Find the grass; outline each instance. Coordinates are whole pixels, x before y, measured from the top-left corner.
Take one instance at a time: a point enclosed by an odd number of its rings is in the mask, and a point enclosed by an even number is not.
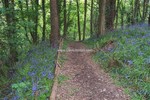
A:
[[[70,78],[64,75],[59,75],[58,78],[58,84],[62,84]]]
[[[0,98],[2,98],[4,100],[26,100],[24,99],[31,100],[36,99],[40,100],[44,100],[48,98],[50,96],[51,90],[50,90],[52,86],[53,82],[54,74],[55,58],[56,54],[56,50],[51,48],[50,47],[47,42],[43,42],[36,46],[32,46],[28,51],[24,52],[20,55],[19,60],[14,68],[16,71],[14,76],[9,85],[10,86],[8,89],[9,93],[2,95],[0,95]],[[1,92],[0,94],[3,92],[1,90],[0,92]]]
[[[142,24],[144,25],[138,25],[132,26],[128,28],[124,29],[120,29],[113,32],[111,32],[105,35],[98,39],[90,39],[84,42],[91,48],[102,48],[110,41],[114,41],[115,47],[109,50],[109,52],[104,52],[100,51],[95,54],[94,57],[95,60],[100,63],[107,72],[111,73],[111,74],[115,80],[117,80],[120,85],[121,85],[128,90],[125,91],[130,91],[126,93],[129,93],[131,96],[132,100],[150,100],[150,51],[150,39],[149,41],[150,35],[150,27],[146,26],[148,25]],[[110,63],[112,60],[117,63],[115,63],[110,66]]]

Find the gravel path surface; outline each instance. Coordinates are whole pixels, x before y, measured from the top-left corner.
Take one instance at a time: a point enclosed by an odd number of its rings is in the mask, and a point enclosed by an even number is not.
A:
[[[67,60],[64,63],[60,69],[58,77],[61,76],[66,77],[66,81],[65,79],[64,81],[59,83],[57,88],[56,95],[56,100],[130,100],[129,96],[124,93],[122,88],[114,85],[112,80],[108,74],[104,72],[102,68],[92,60],[92,54],[88,52],[68,52],[64,54],[67,56]],[[68,49],[86,49],[86,48],[82,43],[78,42],[72,42],[74,43],[70,43]]]

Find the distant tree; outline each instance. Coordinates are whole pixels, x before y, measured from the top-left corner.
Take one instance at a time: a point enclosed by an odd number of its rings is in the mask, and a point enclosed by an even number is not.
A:
[[[126,8],[125,7],[124,1],[123,3],[121,0],[120,5],[120,12],[121,16],[120,14],[121,18],[121,28],[125,27],[124,26],[125,22],[124,20],[125,16],[124,16],[126,12],[125,11]]]
[[[131,19],[131,23],[132,25],[136,24],[139,20],[140,6],[140,1],[138,0],[131,0],[130,3],[131,1],[130,5],[132,5],[131,14],[132,14]]]
[[[90,31],[92,37],[93,34],[93,10],[94,0],[91,0],[91,7],[90,20]]]
[[[79,6],[79,2],[80,1],[76,0],[77,7],[77,11],[78,23],[78,31],[79,37],[79,41],[81,41],[81,36],[80,23],[80,15]]]
[[[42,36],[42,41],[46,41],[45,40],[46,35],[45,37],[46,25],[46,18],[45,5],[45,0],[42,0],[42,9],[43,15],[42,13],[43,19],[43,27],[42,31],[43,29]]]
[[[17,54],[18,56],[17,49],[16,51],[17,46],[14,42],[14,39],[16,35],[16,23],[15,12],[14,8],[15,4],[14,5],[14,0],[3,0],[3,3],[5,4],[3,4],[6,11],[5,15],[6,19],[7,26],[6,35],[8,40],[9,48],[9,61],[8,66],[13,66],[14,64],[17,60]]]
[[[148,23],[149,27],[150,25],[150,13],[149,11]]]
[[[150,0],[144,0],[143,3],[143,7],[142,18],[142,22],[145,22],[146,16],[147,18],[148,10],[148,5]]]
[[[106,0],[100,0],[99,3],[99,34],[98,32],[97,37],[101,36],[99,35],[104,35],[105,33],[105,12]]]
[[[85,36],[86,28],[86,23],[87,11],[87,0],[85,0],[84,7],[84,20],[83,33],[83,40],[85,40]]]
[[[51,28],[50,39],[50,43],[52,48],[58,48],[59,36],[59,22],[58,15],[57,4],[57,0],[50,0],[50,7],[51,15],[50,13],[51,17]]]
[[[64,0],[64,6],[63,4],[64,10],[64,35],[63,33],[64,37],[66,37],[67,27],[67,17],[66,4],[66,0]]]
[[[32,0],[31,0],[32,8],[33,13],[32,18],[33,21],[35,25],[34,24],[33,31],[31,31],[31,33],[33,44],[37,44],[38,40],[38,21],[39,11],[38,13],[39,0],[34,0],[36,1]]]
[[[25,32],[26,39],[31,43],[28,33],[27,27],[25,23],[26,23],[25,16],[23,9],[23,1],[18,1],[19,6],[21,15],[21,20],[24,22],[23,25]]]
[[[116,14],[116,18],[115,21],[116,19],[115,24],[115,28],[116,30],[118,26],[118,22],[119,16],[118,18],[119,13],[120,1],[121,0],[117,0],[116,11],[115,16]]]

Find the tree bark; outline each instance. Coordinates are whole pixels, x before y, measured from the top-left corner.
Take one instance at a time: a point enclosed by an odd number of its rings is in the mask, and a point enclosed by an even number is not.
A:
[[[45,41],[45,37],[46,25],[46,18],[45,5],[45,0],[42,0],[42,6],[43,18],[43,27],[42,32],[43,30],[42,35],[42,41]]]
[[[99,5],[99,34],[98,32],[97,37],[101,36],[99,35],[104,35],[105,33],[105,12],[106,0],[100,0]]]
[[[84,20],[83,33],[83,40],[85,40],[85,36],[86,28],[86,22],[87,10],[87,0],[85,0],[84,9]]]
[[[81,36],[80,23],[80,15],[79,8],[79,4],[78,0],[76,0],[77,6],[77,11],[78,23],[78,31],[79,37],[79,41],[81,41]]]
[[[148,5],[150,0],[144,0],[143,3],[143,7],[142,18],[142,22],[146,22],[145,21],[148,11]]]
[[[18,54],[16,49],[17,45],[16,45],[12,42],[15,37],[16,31],[16,26],[15,28],[16,24],[15,16],[14,9],[14,5],[15,7],[14,2],[14,0],[3,0],[4,6],[4,7],[6,10],[6,15],[5,13],[6,21],[8,29],[6,33],[7,35],[9,47],[9,61],[8,66],[12,67],[17,60],[18,60],[17,57]]]
[[[92,37],[93,34],[93,8],[94,0],[91,0],[91,8],[90,21],[90,31]]]
[[[110,31],[114,29],[114,24],[115,16],[115,12],[116,0],[107,0],[106,5],[106,27],[107,31]]]
[[[133,24],[136,24],[138,21],[139,13],[140,1],[139,0],[135,0],[134,3],[133,18],[132,21],[133,19]]]
[[[150,25],[150,13],[149,11],[148,22],[149,27]]]
[[[67,27],[67,17],[66,4],[66,0],[64,0],[64,6],[63,4],[64,8],[64,32],[63,36],[66,37]]]
[[[52,48],[58,48],[59,36],[59,22],[58,15],[57,4],[57,0],[50,0],[50,7],[51,15],[50,13],[51,17],[51,30],[50,39],[50,43]]]
[[[120,11],[121,17],[121,27],[123,30],[124,26],[124,19],[125,11],[125,7],[124,2],[122,2],[119,4],[121,5],[120,8],[121,13]]]
[[[32,10],[34,14],[32,18],[31,18],[35,25],[34,24],[33,31],[31,31],[31,35],[33,44],[37,44],[38,40],[38,32],[37,34],[38,30],[37,32],[38,26],[38,10],[39,0],[34,0],[36,1],[32,0],[31,0],[32,8]]]
[[[117,29],[118,25],[118,18],[119,20],[118,16],[119,12],[120,0],[117,0],[116,13],[116,20],[115,25],[115,29]]]

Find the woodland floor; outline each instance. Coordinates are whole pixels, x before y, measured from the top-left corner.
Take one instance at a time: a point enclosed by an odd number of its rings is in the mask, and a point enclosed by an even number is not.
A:
[[[120,87],[115,85],[114,84],[110,76],[106,73],[104,71],[101,67],[92,60],[92,53],[88,52],[67,52],[63,54],[60,55],[65,55],[67,58],[61,67],[58,76],[58,80],[60,76],[66,77],[67,79],[62,82],[58,83],[58,84],[56,92],[56,100],[130,100],[129,96],[127,95],[123,92],[123,88]],[[74,42],[69,44],[68,49],[86,49],[85,45],[80,42]]]

